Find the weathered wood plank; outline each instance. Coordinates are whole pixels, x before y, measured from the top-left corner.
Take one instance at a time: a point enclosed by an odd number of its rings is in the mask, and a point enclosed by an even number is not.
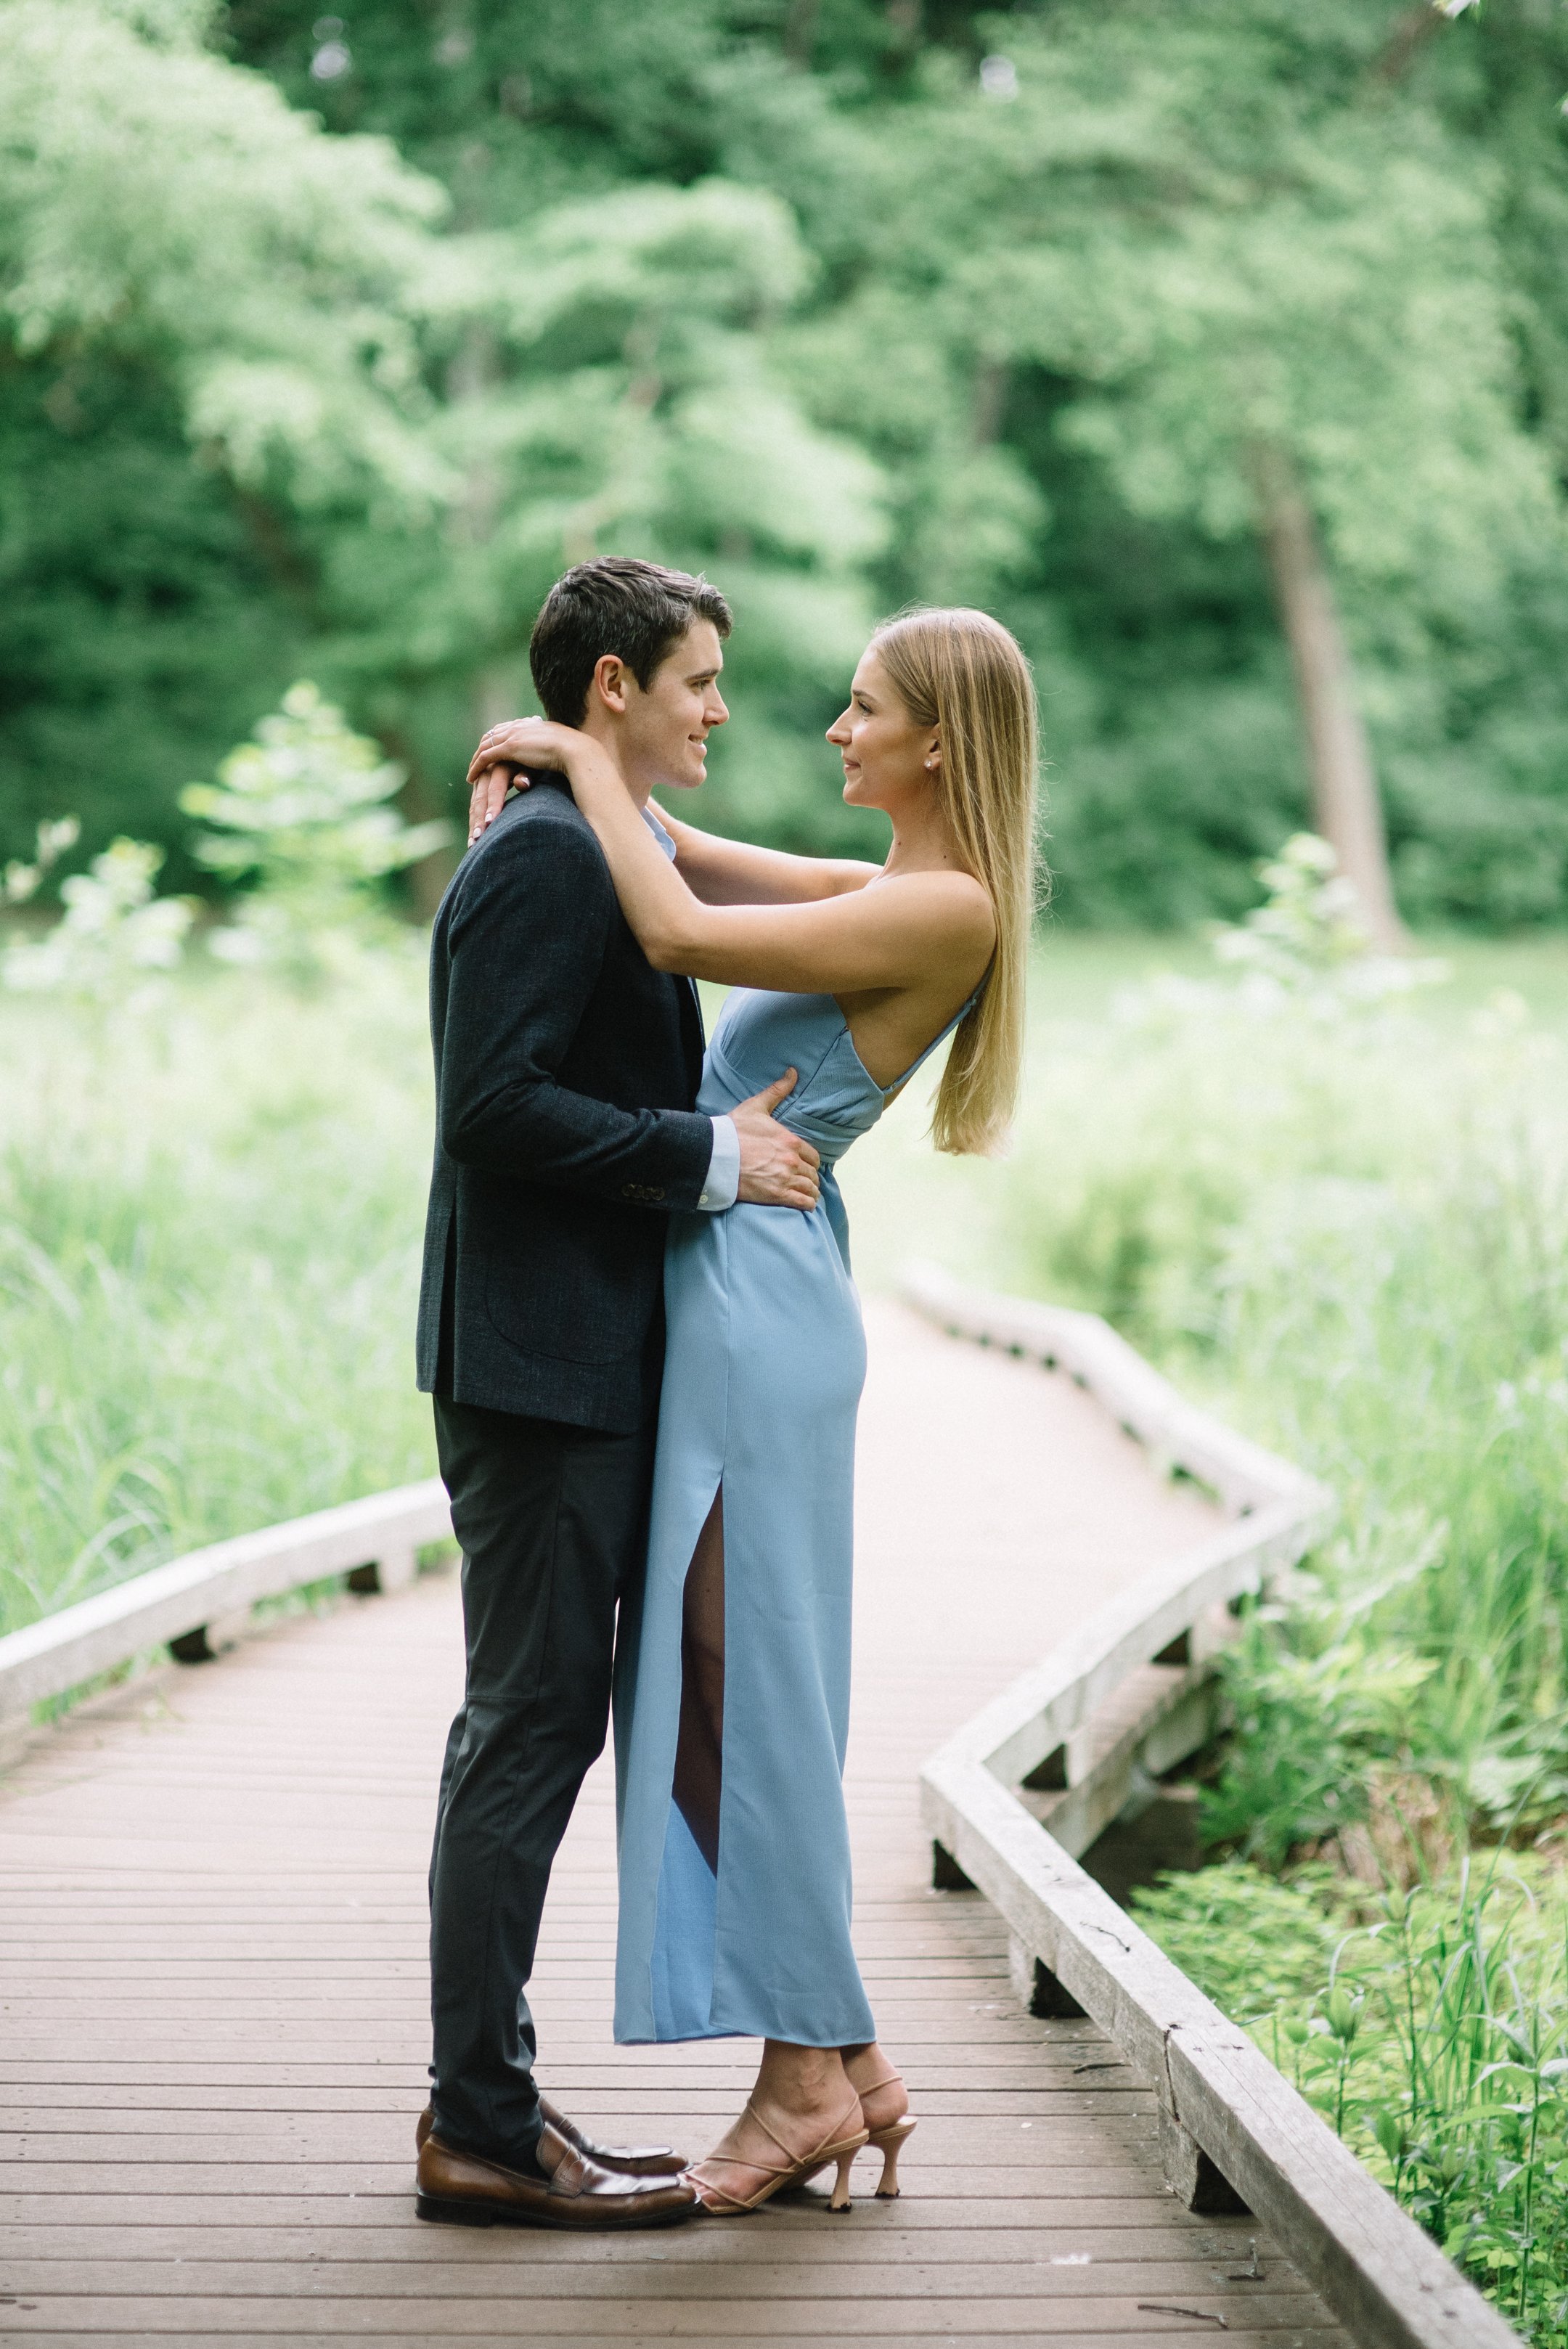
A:
[[[0,2224],[76,2237],[98,2226],[199,2229],[202,2245],[213,2228],[306,2229],[312,2242],[318,2230],[377,2230],[379,2259],[382,2240],[396,2232],[412,2257],[435,2238],[434,2230],[409,2225],[407,2184],[395,2182],[385,2194],[346,2197],[340,2192],[313,2194],[292,2190],[246,2196],[215,2190],[185,2194],[153,2191],[121,2193],[107,2199],[81,2191],[47,2195],[0,2190]],[[960,2197],[943,2194],[923,2178],[919,2199],[907,2193],[889,2222],[886,2206],[874,2206],[862,2215],[900,2241],[934,2233],[945,2239],[1021,2230],[1085,2229],[1116,2224],[1169,2225],[1188,2240],[1205,2241],[1217,2231],[1234,2226],[1242,2243],[1257,2232],[1256,2221],[1208,2219],[1200,2237],[1192,2237],[1193,2220],[1170,2195],[1158,2171],[1117,2168],[1041,2176],[1027,2194]],[[814,2247],[824,2245],[820,2211],[792,2198],[769,2206],[768,2228],[786,2235],[804,2230]],[[610,2257],[609,2239],[595,2238],[590,2246]],[[513,2235],[476,2236],[473,2240],[516,2243]]]
[[[1291,2322],[1311,2313],[1310,2296],[1262,2282],[1231,2282],[1230,2270],[1214,2261],[1156,2257],[1141,2261],[1076,2262],[1071,2254],[1010,2261],[974,2257],[964,2261],[880,2261],[871,2268],[853,2258],[770,2260],[764,2248],[746,2255],[742,2290],[747,2300],[832,2302],[836,2309],[864,2300],[895,2302],[933,2299],[971,2302],[1031,2298],[1047,2303],[1183,2298],[1256,2325]],[[493,2299],[535,2302],[555,2294],[584,2302],[620,2299],[631,2289],[649,2300],[732,2300],[738,2296],[736,2261],[732,2254],[696,2259],[675,2248],[628,2259],[561,2261],[551,2256],[552,2235],[514,2241],[511,2256],[476,2262],[466,2257],[409,2262],[399,2275],[398,2297],[430,2303]],[[95,2298],[136,2300],[334,2299],[370,2305],[387,2294],[386,2268],[375,2259],[334,2260],[322,2256],[288,2265],[277,2261],[149,2259],[95,2261],[92,2284]],[[6,2292],[42,2299],[68,2287],[57,2261],[6,2261]]]
[[[824,2232],[818,2213],[780,2204],[770,2220],[764,2256],[772,2262],[798,2259],[828,2268],[866,2264],[1072,2261],[1086,2251],[1094,2261],[1168,2261],[1177,2251],[1188,2261],[1235,2268],[1245,2264],[1253,2243],[1265,2275],[1279,2254],[1251,2220],[1210,2220],[1195,2235],[1186,2214],[1168,2198],[1164,2206],[1116,2224],[998,2225],[983,2230],[888,2226],[880,2208],[861,2211],[862,2224]],[[204,2230],[200,2258],[215,2262],[275,2262],[285,2258],[444,2265],[454,2256],[451,2235],[434,2228],[395,2228],[369,2243],[363,2225],[277,2226],[210,2223]],[[63,2224],[16,2221],[6,2228],[6,2260],[48,2263],[58,2280],[78,2261],[186,2261],[191,2251],[184,2225],[118,2223]],[[656,2239],[543,2236],[525,2251],[517,2238],[494,2230],[462,2246],[465,2263],[530,2261],[530,2272],[542,2267],[636,2263],[655,2249],[663,2259],[727,2262],[733,2257],[732,2240],[710,2228]]]
[[[1018,2342],[1047,2340],[1027,2318],[1004,2333],[981,2332],[949,2314],[929,2318],[924,2312],[902,2312],[891,2333],[861,2323],[838,2333],[845,2340],[963,2340],[967,2349],[1018,2349]],[[1161,2325],[1160,2333],[1117,2328],[1048,2334],[1054,2349],[1100,2349],[1110,2339],[1121,2349],[1166,2349],[1171,2342],[1214,2342],[1211,2325],[1183,2325],[1165,2316],[1145,2316],[1144,2325]],[[135,2324],[116,2323],[111,2315],[95,2333],[28,2326],[28,2334],[58,2349],[99,2349],[106,2339],[135,2345],[133,2349],[187,2349],[189,2331],[148,2333]],[[357,2313],[346,2330],[286,2328],[290,2349],[336,2349],[340,2340],[355,2340],[361,2349],[404,2349],[404,2342],[421,2333],[420,2323],[409,2323],[390,2333],[361,2327]],[[1293,2324],[1288,2333],[1229,2330],[1224,2349],[1345,2349],[1343,2333]],[[538,2333],[529,2324],[529,2349],[626,2349],[627,2329],[604,2333],[600,2309],[595,2309],[595,2330],[589,2333],[579,2323],[566,2333]],[[722,2323],[676,2324],[670,2331],[637,2324],[634,2340],[745,2340],[743,2312],[725,2312]],[[773,2323],[750,2327],[757,2340],[766,2337],[772,2349],[824,2349],[820,2330],[785,2333]],[[226,2349],[277,2349],[277,2327],[259,2333],[221,2332]],[[518,2349],[514,2320],[499,2330],[461,2333],[461,2340],[493,2345],[493,2349]],[[4,2325],[8,2310],[0,2306],[0,2333],[21,2327]],[[997,2324],[997,2306],[993,2301],[986,2320]]]
[[[1070,2340],[1223,2339],[1229,2349],[1239,2340],[1281,2349],[1312,2324],[1310,2307],[1294,2301],[1255,2304],[1245,2333],[1174,2315],[1164,2321],[1137,2300],[1063,2302],[1046,2313],[1033,2294],[1015,2299],[835,2304],[832,2322],[836,2339],[966,2338],[980,2333],[1040,2338],[1048,2321]],[[531,2344],[542,2330],[581,2339],[591,2311],[592,2334],[618,2340],[766,2339],[811,2330],[810,2303],[736,2298],[659,2300],[652,2295],[585,2302],[575,2293],[570,2299],[538,2297],[529,2306],[528,2336]],[[134,2303],[94,2296],[57,2301],[26,2329],[47,2338],[54,2321],[99,2340],[151,2329],[172,2337],[223,2339],[235,2332],[296,2335],[299,2303],[239,2295],[222,2299],[140,2297]],[[323,2338],[360,2338],[368,2327],[397,2338],[429,2337],[431,2306],[419,2299],[354,2301],[311,2300],[309,2323]],[[516,2302],[478,2298],[447,2301],[438,2319],[441,2338],[496,2337],[515,2342]],[[21,2328],[22,2310],[0,2304],[0,2335]],[[1343,2338],[1324,2327],[1318,2340]]]

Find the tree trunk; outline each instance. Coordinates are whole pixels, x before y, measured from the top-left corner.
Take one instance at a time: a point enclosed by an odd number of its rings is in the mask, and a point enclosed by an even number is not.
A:
[[[999,439],[1008,388],[1008,373],[1004,362],[993,359],[981,359],[977,364],[974,379],[971,411],[971,438],[976,450],[992,446]]]
[[[1354,677],[1313,514],[1287,456],[1274,445],[1254,449],[1251,468],[1261,525],[1282,626],[1293,661],[1311,775],[1314,828],[1334,848],[1340,870],[1355,890],[1362,920],[1375,944],[1387,952],[1403,950],[1409,943],[1393,898],[1383,815],[1367,734],[1355,701]]]
[[[820,9],[820,0],[790,0],[785,14],[783,46],[785,57],[793,66],[810,71]]]

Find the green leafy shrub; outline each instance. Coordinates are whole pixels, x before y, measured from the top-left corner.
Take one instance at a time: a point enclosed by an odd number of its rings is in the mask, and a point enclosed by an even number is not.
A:
[[[1434,1660],[1375,1634],[1368,1623],[1374,1602],[1364,1593],[1349,1603],[1321,1591],[1311,1599],[1298,1594],[1292,1608],[1262,1609],[1248,1617],[1240,1643],[1225,1657],[1221,1672],[1235,1725],[1217,1783],[1200,1790],[1200,1816],[1206,1838],[1278,1866],[1302,1845],[1323,1842],[1366,1820],[1373,1764],[1394,1765],[1407,1749],[1418,1694],[1436,1669]]]
[[[155,895],[155,882],[165,858],[161,847],[119,838],[92,860],[88,873],[70,875],[59,885],[64,915],[43,937],[14,943],[5,952],[2,968],[5,985],[16,991],[58,994],[106,1007],[143,1010],[158,999],[160,976],[178,968],[195,908],[188,900]],[[78,837],[75,818],[39,826],[37,863],[29,867],[14,863],[7,868],[5,895],[12,905],[27,902],[58,854]]]
[[[313,684],[301,681],[286,695],[280,710],[259,722],[254,740],[240,746],[222,763],[217,784],[191,784],[181,793],[181,807],[213,828],[194,843],[198,860],[228,881],[253,883],[232,925],[214,933],[209,943],[220,958],[238,963],[278,962],[297,975],[314,976],[354,938],[402,939],[378,885],[445,844],[452,828],[441,820],[410,826],[390,803],[404,781],[402,770],[384,759],[376,742],[355,733]]]

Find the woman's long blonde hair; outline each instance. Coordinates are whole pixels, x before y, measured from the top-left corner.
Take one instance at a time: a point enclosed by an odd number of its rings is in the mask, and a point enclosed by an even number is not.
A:
[[[978,608],[956,607],[909,610],[877,628],[871,644],[918,726],[940,729],[941,759],[937,785],[962,860],[991,896],[996,922],[996,948],[984,990],[954,1035],[935,1104],[931,1133],[937,1149],[956,1154],[994,1154],[1004,1143],[1014,1110],[1022,1060],[1029,945],[1035,903],[1036,705],[1032,673],[1022,649],[1007,628]]]

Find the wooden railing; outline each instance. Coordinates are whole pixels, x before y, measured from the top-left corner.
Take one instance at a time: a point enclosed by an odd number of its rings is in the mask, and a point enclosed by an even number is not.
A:
[[[182,1661],[202,1661],[244,1621],[255,1603],[344,1573],[358,1590],[394,1590],[412,1582],[419,1548],[452,1536],[447,1494],[439,1479],[431,1478],[204,1547],[140,1575],[0,1640],[0,1753],[25,1733],[36,1705],[76,1689],[164,1644]]]
[[[1232,1520],[1214,1538],[1137,1583],[1012,1685],[931,1757],[922,1772],[922,1801],[939,1888],[981,1889],[1007,1920],[1014,1988],[1033,2013],[1088,2013],[1156,2086],[1166,2177],[1189,2208],[1247,2209],[1263,2221],[1363,2349],[1505,2349],[1518,2338],[1240,2029],[1231,2023],[1075,1861],[1106,1826],[1213,1733],[1213,1658],[1235,1628],[1235,1602],[1280,1585],[1334,1517],[1334,1496],[1311,1478],[1191,1406],[1097,1316],[971,1291],[929,1268],[906,1275],[907,1299],[948,1331],[1035,1361],[1083,1386],[1147,1453],[1154,1466],[1208,1487]]]

